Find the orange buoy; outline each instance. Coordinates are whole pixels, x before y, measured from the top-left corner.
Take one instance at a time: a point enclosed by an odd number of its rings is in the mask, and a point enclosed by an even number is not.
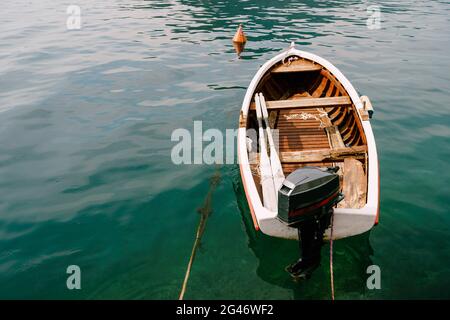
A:
[[[245,44],[247,40],[245,35],[243,31],[242,24],[239,24],[239,26],[233,38],[233,46],[239,58],[240,58],[240,53],[244,50]]]
[[[240,24],[233,38],[233,42],[235,43],[239,43],[241,44],[246,43],[247,40],[245,35],[243,31],[242,24]]]

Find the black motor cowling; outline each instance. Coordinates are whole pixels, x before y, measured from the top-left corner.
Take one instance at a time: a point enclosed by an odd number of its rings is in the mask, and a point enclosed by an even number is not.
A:
[[[323,207],[332,207],[339,198],[339,176],[335,173],[334,168],[324,169],[316,167],[304,167],[296,170],[286,177],[278,193],[278,218],[290,225],[295,225],[296,223],[311,219],[319,212],[320,213]]]
[[[296,170],[286,177],[278,193],[278,218],[289,226],[297,228],[300,242],[301,258],[295,263],[287,267],[288,272],[296,278],[301,277],[308,277],[311,273],[320,263],[320,253],[323,242],[323,237],[325,230],[329,227],[331,215],[334,207],[343,197],[339,191],[340,187],[339,175],[335,172],[340,168],[336,167],[330,168],[304,167]]]

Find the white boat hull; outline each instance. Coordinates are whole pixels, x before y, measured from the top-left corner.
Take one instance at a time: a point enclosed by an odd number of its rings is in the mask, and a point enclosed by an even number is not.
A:
[[[379,201],[379,172],[376,145],[371,126],[368,120],[362,120],[358,112],[367,141],[368,162],[367,179],[367,195],[366,204],[362,207],[357,209],[351,208],[335,208],[334,214],[333,240],[352,236],[366,232],[378,223]],[[297,229],[288,226],[277,218],[277,212],[266,209],[263,205],[255,184],[250,167],[246,139],[246,128],[241,126],[238,131],[238,157],[242,180],[253,220],[255,229],[260,231],[270,236],[289,239],[298,239]],[[245,95],[241,110],[241,117],[245,119],[249,111],[251,100],[255,93],[254,91],[264,75],[272,66],[281,61],[287,56],[294,55],[316,62],[332,73],[345,89],[357,109],[363,108],[360,98],[353,86],[347,79],[336,67],[326,60],[316,55],[293,48],[279,54],[264,64],[258,71],[252,80]],[[325,232],[325,237],[330,238],[330,228]]]

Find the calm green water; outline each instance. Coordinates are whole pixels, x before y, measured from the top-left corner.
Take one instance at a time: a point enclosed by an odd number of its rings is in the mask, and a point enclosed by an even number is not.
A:
[[[66,31],[67,7],[72,1],[40,1],[8,1],[2,4],[0,45],[0,298],[175,299],[179,294],[199,218],[197,209],[202,207],[215,167],[206,165],[173,165],[170,156],[172,131],[177,128],[193,129],[193,120],[203,120],[203,128],[235,129],[245,89],[259,66],[295,40],[298,47],[329,59],[348,77],[360,93],[369,95],[377,112],[372,122],[379,152],[381,176],[381,224],[367,234],[335,242],[335,292],[339,299],[450,298],[450,177],[449,168],[450,106],[449,101],[450,71],[450,4],[446,1],[403,1],[400,5],[387,1],[234,1],[137,1],[75,1],[81,8],[82,30]],[[265,237],[252,231],[237,165],[220,166],[221,181],[212,198],[212,210],[201,248],[193,267],[186,299],[329,299],[328,245],[324,246],[322,266],[307,283],[294,284],[283,268],[297,257],[297,243]],[[237,59],[230,41],[238,23],[243,23],[249,40],[241,59]],[[66,287],[67,265],[80,265],[82,272],[82,290],[69,291]],[[372,264],[380,265],[382,290],[367,290],[365,269]],[[381,7],[381,30],[368,30],[366,7],[372,3]]]

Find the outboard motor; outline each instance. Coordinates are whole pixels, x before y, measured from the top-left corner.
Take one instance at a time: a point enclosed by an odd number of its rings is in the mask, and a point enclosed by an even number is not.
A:
[[[333,208],[337,203],[343,199],[343,195],[339,192],[340,188],[339,175],[335,173],[340,167],[327,168],[309,167],[304,167],[296,170],[286,177],[278,193],[278,218],[282,221],[290,226],[298,229],[299,241],[299,245],[301,253],[301,258],[295,263],[287,267],[287,271],[295,278],[308,278],[314,269],[319,266],[324,232],[329,226]]]

